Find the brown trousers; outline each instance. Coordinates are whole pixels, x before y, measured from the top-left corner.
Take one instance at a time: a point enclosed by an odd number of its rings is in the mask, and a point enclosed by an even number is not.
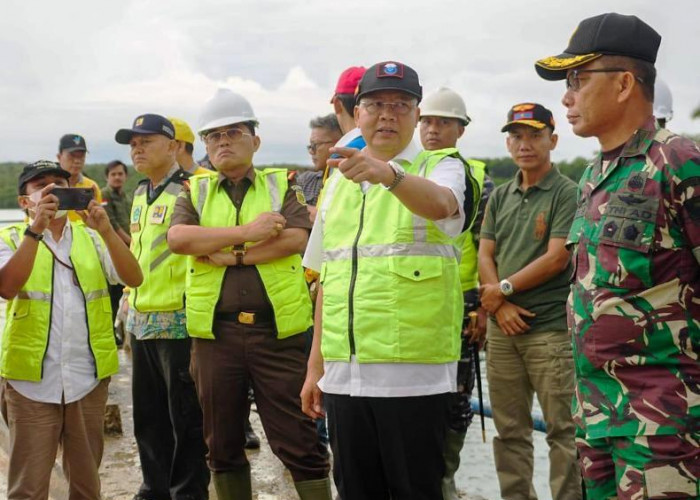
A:
[[[305,336],[300,334],[284,339],[277,339],[272,325],[243,325],[232,322],[217,321],[214,325],[215,340],[193,339],[191,358],[191,368],[203,414],[204,437],[209,451],[206,459],[212,472],[226,472],[248,467],[248,462],[244,450],[245,439],[244,427],[248,414],[248,384],[253,387],[256,405],[271,449],[289,470],[295,481],[322,479],[328,476],[329,464],[318,436],[315,423],[301,412],[299,396],[306,374]]]
[[[8,486],[7,499],[44,500],[48,498],[51,473],[56,457],[59,444],[63,447],[63,469],[69,484],[69,500],[94,500],[100,498],[100,481],[98,471],[103,453],[103,422],[108,393],[109,378],[101,381],[94,390],[78,401],[68,404],[56,404],[36,402],[21,395],[6,380],[2,380],[2,394],[0,409],[10,432]]]

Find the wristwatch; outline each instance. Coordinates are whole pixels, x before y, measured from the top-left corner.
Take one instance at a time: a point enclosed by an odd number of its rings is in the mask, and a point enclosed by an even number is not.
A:
[[[245,256],[246,252],[246,251],[245,247],[233,247],[232,252],[236,258],[235,265],[239,267],[243,265],[243,257]]]
[[[391,191],[393,190],[402,182],[406,175],[404,168],[398,163],[393,161],[389,161],[388,164],[393,171],[394,171],[395,177],[392,183],[388,186],[384,186],[386,190]]]
[[[29,226],[28,225],[23,234],[32,238],[36,240],[37,241],[42,241],[44,237],[44,235],[42,234],[38,234],[32,231],[31,230]]]
[[[505,279],[503,279],[499,284],[499,288],[502,294],[507,297],[513,294],[514,290],[513,286],[509,280]]]

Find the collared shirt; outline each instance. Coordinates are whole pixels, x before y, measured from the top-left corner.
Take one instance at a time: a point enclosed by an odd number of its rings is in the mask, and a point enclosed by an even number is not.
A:
[[[102,191],[102,196],[104,207],[115,230],[121,228],[126,234],[130,234],[130,216],[132,201],[132,197],[122,189],[118,191],[110,186],[106,186]]]
[[[573,247],[576,270],[569,303],[569,323],[572,329],[577,386],[573,417],[589,438],[618,436],[681,434],[698,430],[700,419],[700,396],[698,392],[700,344],[700,148],[692,141],[657,127],[651,117],[627,142],[617,158],[612,159],[604,171],[600,154],[584,173],[579,186],[579,204],[568,242]]]
[[[265,291],[264,285],[256,266],[229,266],[226,270],[219,301],[216,306],[216,312],[236,313],[242,311],[272,313],[272,307]],[[286,220],[286,228],[299,228],[310,230],[311,224],[306,207],[299,202],[293,189],[294,183],[290,181],[289,186],[285,195],[280,213]],[[234,183],[220,172],[217,177],[217,187],[224,190],[235,207],[239,210],[249,190],[254,189],[254,184],[256,173],[252,166],[240,181]],[[188,190],[183,190],[178,197],[171,220],[171,226],[180,224],[191,225],[200,225],[199,215],[192,203],[190,194]]]
[[[126,327],[126,331],[133,334],[138,340],[161,339],[183,339],[188,338],[186,323],[185,310],[184,308],[174,311],[148,312],[140,312],[130,307],[127,316]],[[158,196],[161,188],[175,175],[182,170],[176,162],[156,186],[149,182],[148,187],[148,199]]]
[[[553,167],[536,185],[522,189],[522,175],[519,170],[512,180],[495,188],[490,197],[481,231],[481,239],[495,241],[494,260],[496,264],[499,280],[508,278],[547,252],[550,238],[566,239],[576,210],[576,184]],[[516,293],[508,298],[509,302],[535,313],[535,318],[523,318],[530,327],[529,334],[541,331],[567,331],[566,311],[566,299],[569,289],[569,278],[573,269],[570,263],[567,268],[547,281],[531,289]]]
[[[440,364],[394,363],[375,363],[359,364],[353,354],[349,363],[324,361],[324,375],[318,385],[324,393],[369,397],[402,397],[430,395],[456,391],[457,362]],[[447,157],[436,166],[428,178],[437,184],[448,188],[453,192],[459,207],[459,214],[436,222],[441,230],[451,236],[456,236],[461,232],[465,217],[463,208],[466,186],[464,165],[459,159]],[[304,257],[304,266],[319,272],[323,261],[323,225],[326,215],[325,210],[321,209],[316,219]],[[422,150],[412,141],[394,160],[412,162]],[[384,188],[362,182],[362,190]]]
[[[59,404],[63,401],[67,404],[81,399],[97,386],[95,361],[88,343],[88,332],[84,299],[81,290],[74,280],[74,272],[55,261],[53,273],[53,286],[50,329],[47,349],[43,361],[43,379],[39,382],[9,380],[14,389],[25,397],[38,402]],[[69,265],[72,242],[72,227],[70,223],[66,223],[59,241],[55,241],[50,230],[46,229],[43,234],[45,239],[39,244],[45,244],[63,262]],[[109,284],[116,284],[120,281],[106,247],[102,244],[96,247],[102,268]],[[0,268],[7,264],[14,252],[4,241],[0,240]]]
[[[96,182],[82,174],[80,174],[78,182],[75,185],[69,186],[75,188],[92,188],[95,194],[95,199],[100,205],[103,201],[100,188]],[[68,211],[68,216],[69,220],[75,222],[82,221],[82,219],[75,210]]]

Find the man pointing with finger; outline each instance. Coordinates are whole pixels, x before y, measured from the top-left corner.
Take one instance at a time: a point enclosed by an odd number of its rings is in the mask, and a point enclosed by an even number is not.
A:
[[[331,500],[327,460],[318,439],[315,424],[299,410],[298,395],[305,377],[305,332],[311,324],[311,304],[303,275],[300,255],[306,244],[311,224],[301,194],[288,184],[286,169],[255,170],[252,159],[261,144],[256,132],[257,122],[250,105],[242,96],[222,88],[204,107],[199,130],[211,162],[218,172],[193,176],[190,181],[190,193],[184,193],[177,202],[168,236],[168,243],[174,252],[189,255],[186,286],[187,327],[193,342],[191,367],[204,417],[204,435],[209,449],[208,460],[219,500],[251,499],[250,468],[244,450],[244,425],[248,415],[248,385],[254,388],[256,403],[271,449],[290,471],[301,500]]]
[[[418,120],[422,90],[415,71],[402,63],[387,61],[368,68],[358,87],[354,118],[367,144],[366,149],[332,148],[341,157],[328,162],[340,171],[328,181],[305,256],[305,265],[321,273],[316,312],[314,340],[301,405],[307,414],[316,418],[322,415],[321,389],[328,414],[336,484],[342,500],[403,498],[420,499],[442,498],[441,482],[444,472],[443,449],[450,392],[455,392],[463,306],[458,264],[461,251],[457,238],[465,221],[464,198],[466,183],[475,188],[461,161],[445,152],[423,152],[412,140]],[[471,221],[475,208],[469,203],[466,216]]]

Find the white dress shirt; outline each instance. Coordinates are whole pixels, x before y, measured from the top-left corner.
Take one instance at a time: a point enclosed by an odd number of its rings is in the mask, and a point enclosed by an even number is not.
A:
[[[94,389],[99,383],[96,377],[95,361],[89,346],[84,299],[80,289],[74,282],[73,271],[55,261],[53,275],[53,285],[51,320],[48,345],[43,362],[43,376],[40,382],[9,380],[14,389],[26,398],[39,402],[60,404],[62,401],[67,404],[81,399]],[[45,230],[43,242],[50,248],[61,261],[70,264],[70,252],[72,244],[72,224],[66,223],[59,241],[55,241],[50,230]],[[104,243],[100,240],[97,250],[102,268],[109,284],[116,284],[120,281]],[[0,240],[0,267],[5,266],[13,254],[13,250],[2,240]]]
[[[457,362],[438,364],[396,363],[358,363],[353,354],[348,362],[324,361],[324,375],[319,382],[320,389],[325,393],[371,397],[402,397],[430,395],[456,391]],[[465,196],[466,182],[464,165],[459,159],[448,157],[440,162],[427,178],[441,186],[447,187],[453,192],[459,207],[459,214],[435,222],[440,229],[450,236],[455,237],[461,233],[465,218],[463,207]],[[303,265],[320,273],[323,260],[323,228],[326,212],[321,206],[313,227],[304,256]],[[395,161],[404,160],[411,163],[422,150],[413,140],[405,150],[392,159]],[[362,189],[365,193],[370,189],[385,189],[381,186],[362,183]],[[440,296],[432,300],[443,300]]]

